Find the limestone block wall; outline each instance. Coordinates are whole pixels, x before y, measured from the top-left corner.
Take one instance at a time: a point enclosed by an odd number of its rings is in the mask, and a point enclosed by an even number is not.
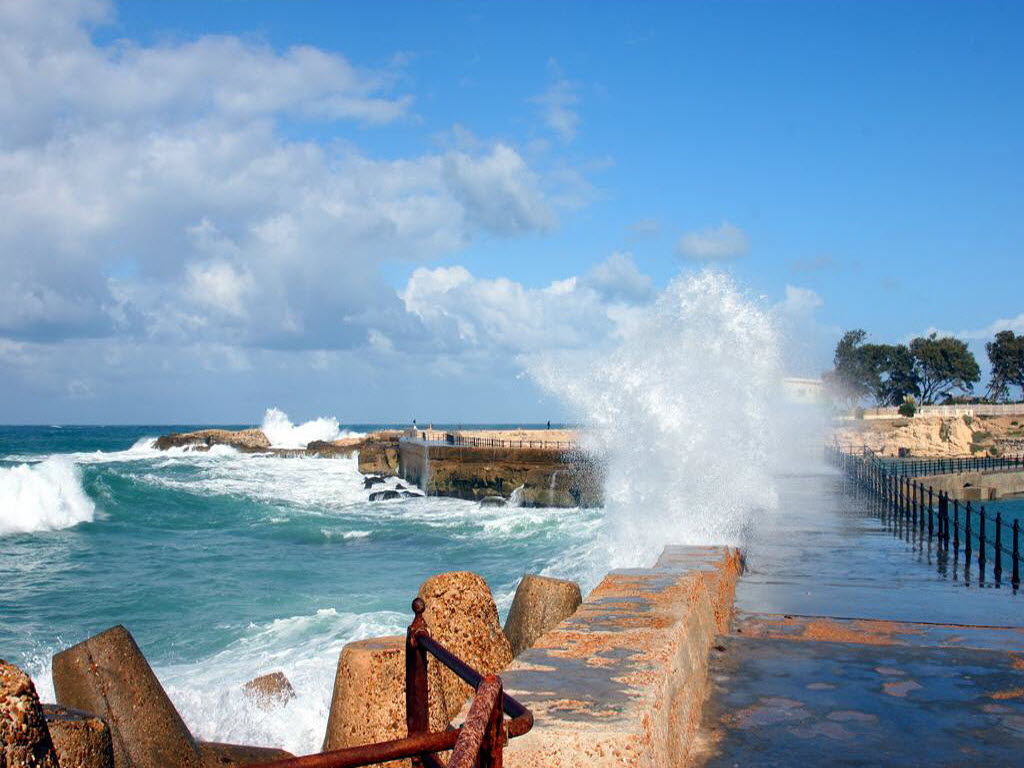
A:
[[[738,551],[723,547],[672,547],[667,547],[654,568],[611,571],[585,600],[575,614],[544,635],[501,674],[506,690],[534,711],[536,722],[530,733],[511,741],[504,756],[508,768],[566,768],[572,766],[632,766],[638,768],[672,768],[685,765],[705,697],[709,652],[716,635],[728,631],[736,580],[743,566]]]

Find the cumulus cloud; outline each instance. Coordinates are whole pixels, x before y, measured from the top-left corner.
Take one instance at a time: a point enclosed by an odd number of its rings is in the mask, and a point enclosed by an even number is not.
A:
[[[579,348],[604,339],[615,333],[621,324],[629,321],[629,307],[651,299],[650,278],[639,273],[628,255],[616,253],[581,277],[571,276],[538,288],[530,288],[506,278],[488,279],[476,277],[463,267],[418,268],[411,275],[402,295],[406,309],[421,319],[429,329],[434,342],[451,351],[479,348],[496,348],[512,354],[531,354],[542,350]]]
[[[533,101],[541,106],[545,122],[564,143],[574,140],[579,122],[579,116],[575,109],[579,101],[576,84],[565,78],[556,61],[552,58],[547,65],[552,77],[552,82],[543,94],[535,97]]]
[[[968,329],[957,331],[942,330],[934,326],[930,327],[922,334],[926,336],[932,333],[936,333],[940,336],[954,336],[969,341],[991,340],[999,331],[1010,330],[1017,334],[1024,334],[1024,312],[1014,317],[1005,317],[997,319],[982,328]]]
[[[730,222],[723,220],[719,225],[685,233],[680,239],[677,245],[677,253],[690,259],[703,261],[722,260],[742,256],[747,252],[749,245],[747,236],[741,229]]]
[[[339,349],[422,332],[377,269],[386,260],[424,262],[461,250],[482,232],[507,237],[554,228],[558,221],[560,185],[532,167],[509,142],[484,142],[406,158],[375,159],[343,140],[346,124],[365,126],[405,119],[413,97],[396,91],[396,71],[362,69],[338,54],[300,45],[278,52],[259,41],[223,36],[145,46],[123,40],[99,46],[91,38],[95,27],[115,21],[112,5],[96,0],[64,0],[58,5],[0,0],[0,208],[0,267],[7,278],[0,287],[0,333],[11,339],[37,341],[125,334],[139,340],[232,344],[244,347]],[[336,141],[289,140],[278,129],[282,120],[329,124]]]
[[[807,315],[812,313],[824,304],[822,297],[812,289],[799,287],[787,284],[785,288],[785,298],[778,306],[779,311],[792,315]]]

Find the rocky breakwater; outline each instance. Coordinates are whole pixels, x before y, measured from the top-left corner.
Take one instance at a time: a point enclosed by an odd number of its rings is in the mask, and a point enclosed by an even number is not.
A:
[[[243,453],[264,454],[287,457],[310,456],[326,458],[350,457],[354,452],[358,452],[359,471],[365,474],[394,475],[398,469],[398,442],[401,432],[396,430],[381,430],[359,437],[344,438],[333,441],[312,441],[304,448],[275,448],[261,429],[253,428],[240,430],[209,429],[163,435],[155,441],[154,447],[160,450],[167,450],[177,448],[195,451],[208,451],[215,446],[221,445],[230,447]]]
[[[478,501],[491,497],[499,497],[517,502],[520,506],[554,507],[594,507],[603,504],[603,475],[601,463],[577,450],[554,448],[485,447],[437,444],[403,438],[400,444],[399,474],[403,479],[416,484],[429,495],[446,496]]]

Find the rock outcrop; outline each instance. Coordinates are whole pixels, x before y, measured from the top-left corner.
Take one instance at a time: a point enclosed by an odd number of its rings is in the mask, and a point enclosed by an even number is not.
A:
[[[109,727],[103,719],[93,714],[52,704],[44,704],[43,709],[47,724],[57,755],[60,768],[114,768],[112,741]]]
[[[385,476],[393,476],[398,473],[399,465],[399,439],[402,433],[398,431],[379,431],[369,435],[359,444],[358,469],[364,475],[369,474]]]
[[[865,445],[880,455],[888,457],[906,456],[915,457],[958,457],[974,455],[971,447],[977,444],[975,422],[967,423],[963,417],[946,418],[916,417],[887,420],[873,420],[853,423],[834,430],[835,439],[841,444]]]
[[[161,451],[176,447],[184,447],[196,450],[206,450],[215,445],[226,445],[243,452],[264,452],[270,448],[270,441],[260,429],[249,429],[237,431],[231,431],[220,429],[209,429],[185,433],[173,433],[159,437],[154,446]]]
[[[295,692],[288,678],[280,670],[258,677],[245,683],[243,687],[245,694],[259,706],[264,709],[269,709],[286,703],[295,697]]]
[[[4,768],[58,768],[58,759],[38,696],[31,678],[16,666],[0,660],[0,765]]]
[[[442,645],[482,674],[499,674],[512,661],[513,655],[510,645],[501,628],[495,603],[486,581],[478,575],[470,572],[446,572],[427,579],[420,588],[419,595],[427,606],[423,615],[432,637]],[[430,678],[440,677],[445,717],[450,722],[458,713],[473,690],[453,673],[432,660],[428,665]]]
[[[576,582],[527,574],[519,582],[504,628],[504,632],[509,641],[513,655],[517,657],[525,650],[532,646],[536,639],[573,614],[582,602],[582,594]]]

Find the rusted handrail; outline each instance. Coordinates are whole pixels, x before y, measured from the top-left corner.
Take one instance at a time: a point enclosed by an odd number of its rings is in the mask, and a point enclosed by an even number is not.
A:
[[[453,749],[447,768],[501,768],[503,748],[508,739],[527,733],[533,725],[533,716],[530,710],[503,692],[501,678],[495,675],[484,676],[431,637],[424,618],[425,604],[418,596],[412,604],[415,616],[406,633],[406,719],[409,736],[403,738],[260,764],[260,768],[354,768],[409,757],[417,768],[444,768],[434,754]],[[460,727],[437,732],[430,731],[427,670],[428,653],[475,689],[475,696],[465,723]],[[506,725],[503,713],[511,718]]]

